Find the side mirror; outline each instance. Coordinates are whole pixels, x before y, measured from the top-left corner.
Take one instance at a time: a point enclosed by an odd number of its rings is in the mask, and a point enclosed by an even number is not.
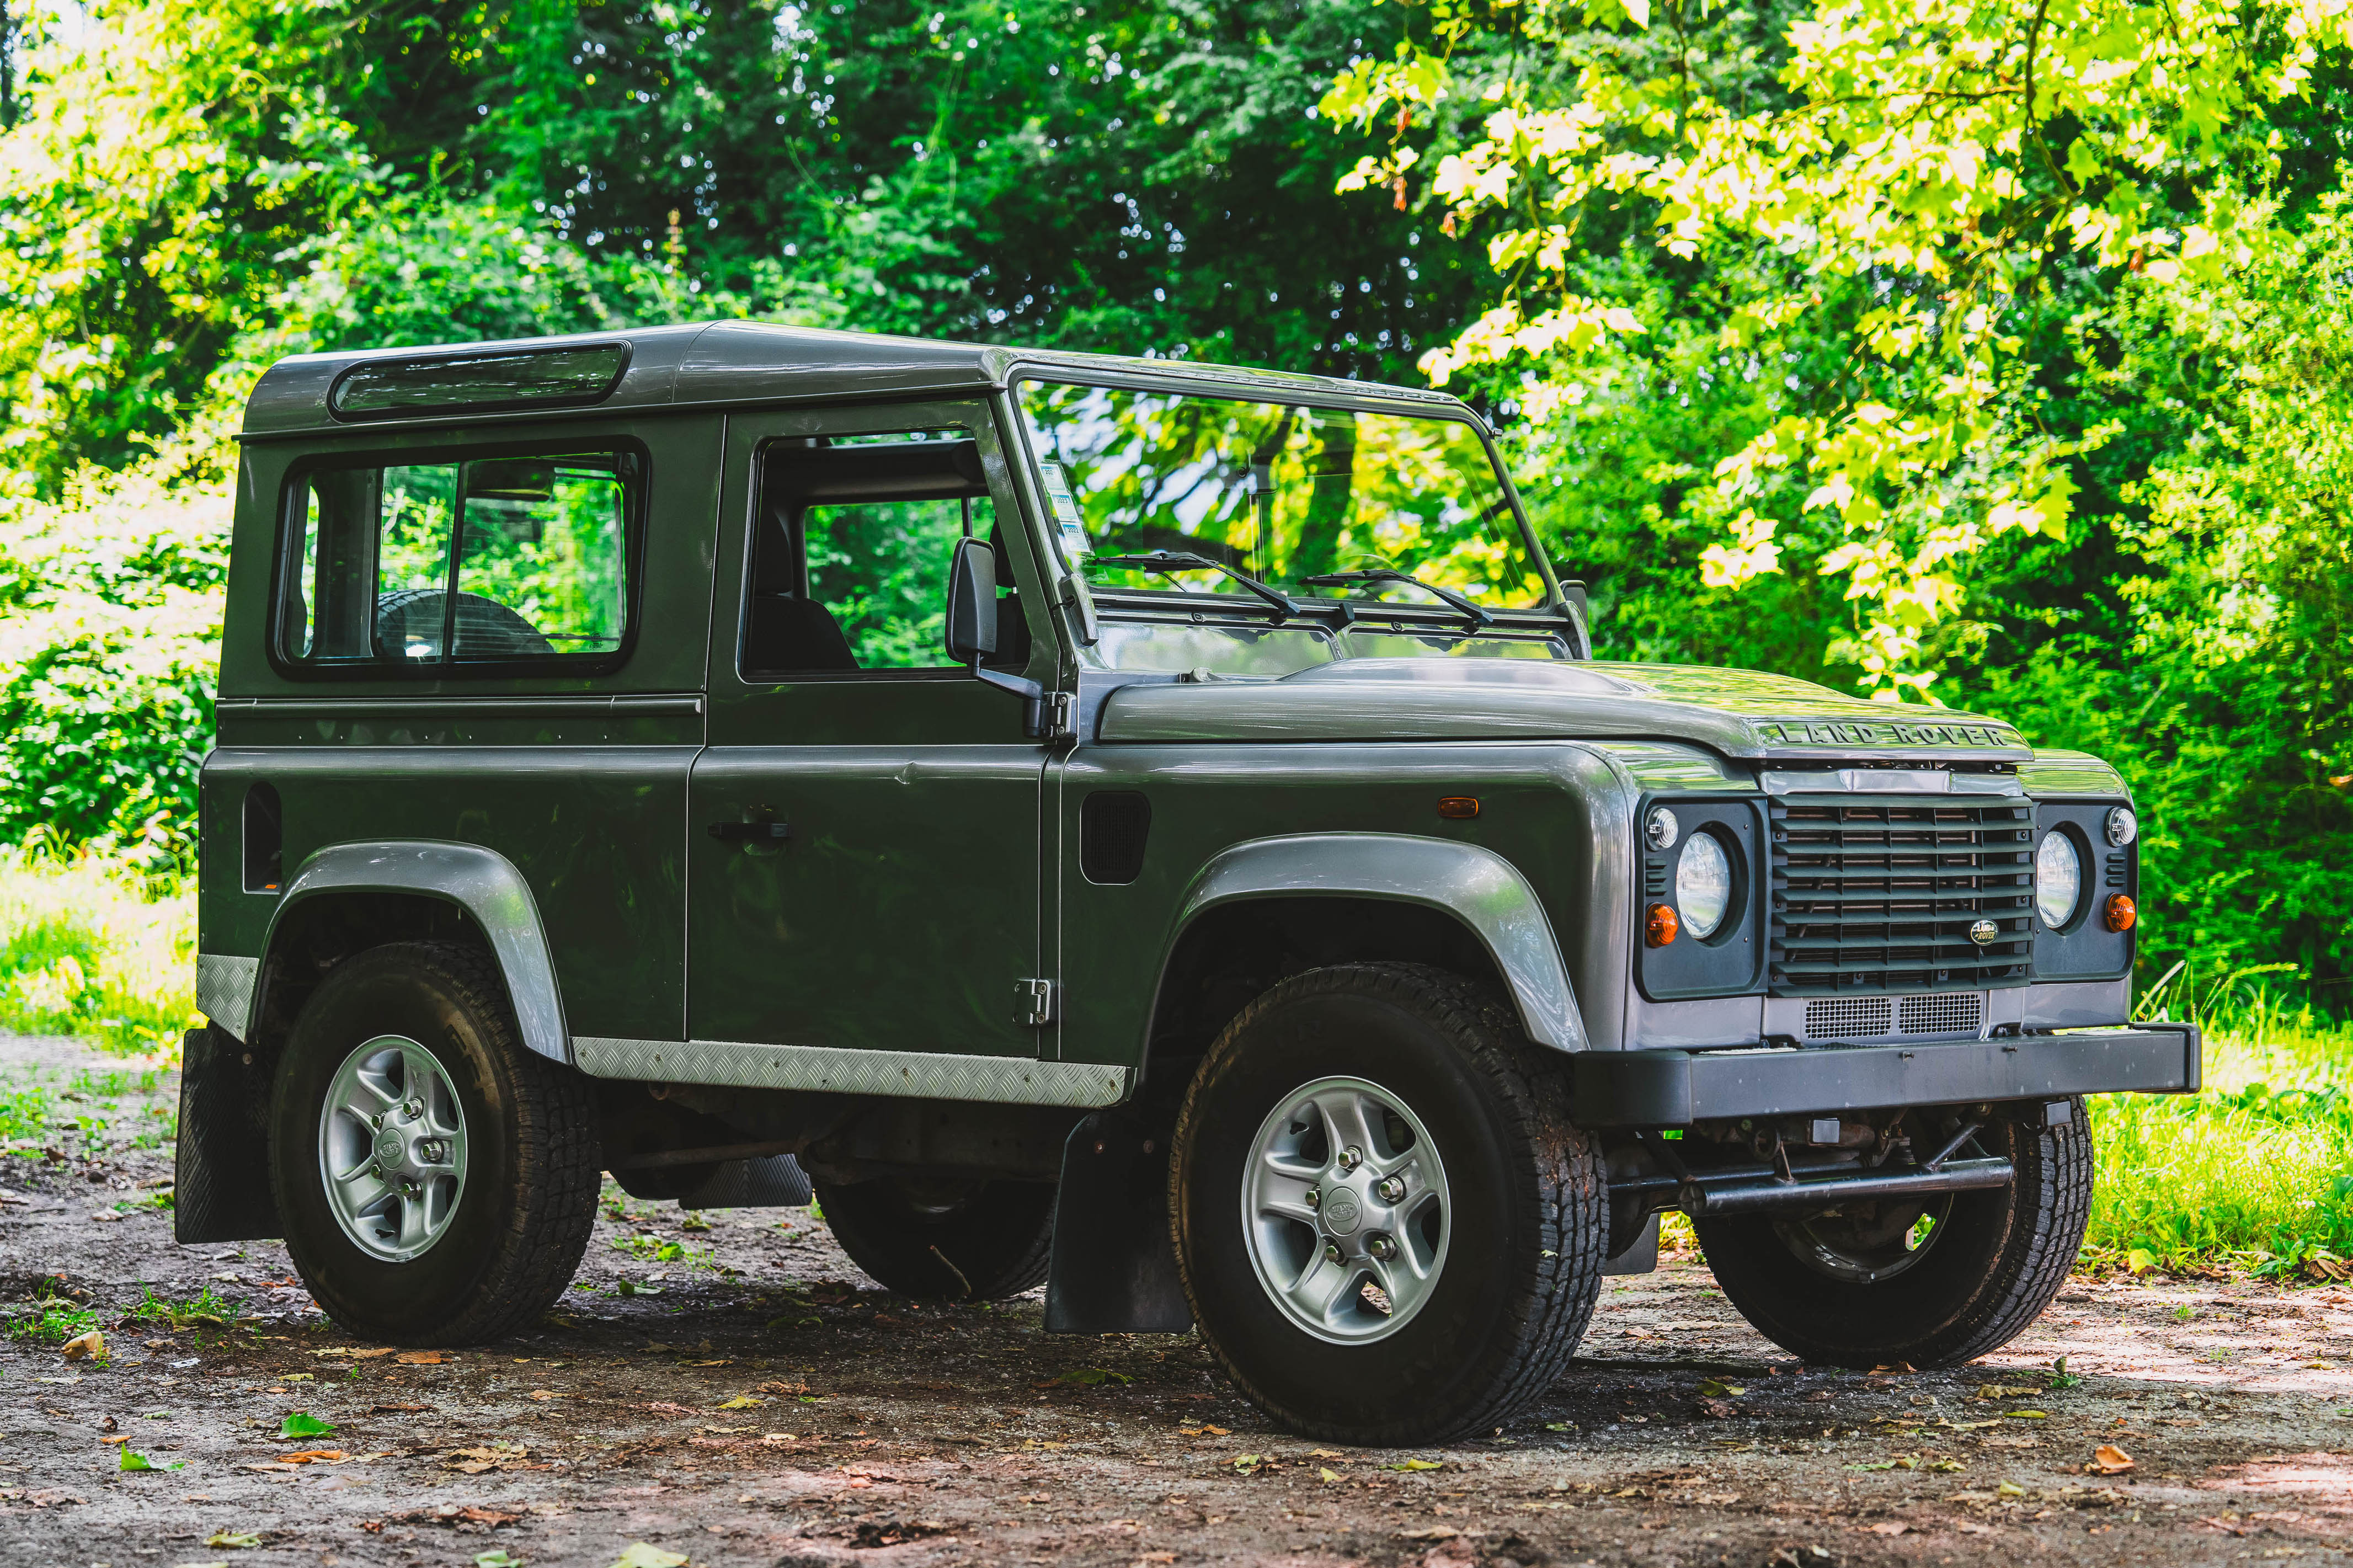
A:
[[[996,653],[998,647],[998,599],[994,550],[986,540],[967,537],[955,542],[948,584],[944,638],[947,657],[955,663],[973,665]]]

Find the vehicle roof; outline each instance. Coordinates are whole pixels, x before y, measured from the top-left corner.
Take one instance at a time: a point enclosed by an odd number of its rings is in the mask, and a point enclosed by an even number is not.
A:
[[[1438,409],[1462,410],[1460,400],[1443,393],[1283,372],[1220,366],[1179,360],[1042,351],[739,321],[725,321],[615,331],[299,355],[280,360],[262,374],[247,404],[242,437],[251,438],[521,419],[609,416],[613,413],[794,400],[974,392],[1004,386],[1023,371],[1095,376],[1109,374],[1318,399],[1405,401]],[[617,343],[629,345],[629,363],[615,392],[588,406],[490,410],[459,408],[415,416],[346,420],[330,414],[327,396],[337,377],[356,363],[486,351]]]

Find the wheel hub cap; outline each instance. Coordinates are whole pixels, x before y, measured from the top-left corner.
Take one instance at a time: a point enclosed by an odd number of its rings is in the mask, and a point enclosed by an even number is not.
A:
[[[370,1256],[387,1261],[406,1261],[427,1251],[448,1232],[467,1180],[468,1141],[462,1108],[446,1070],[430,1051],[405,1037],[383,1036],[369,1040],[353,1049],[331,1079],[320,1121],[320,1174],[330,1208],[345,1235]]]
[[[1301,1086],[1266,1119],[1253,1142],[1242,1191],[1242,1224],[1254,1270],[1271,1300],[1293,1323],[1319,1339],[1342,1343],[1368,1342],[1398,1331],[1428,1301],[1444,1264],[1451,1219],[1446,1175],[1433,1140],[1402,1099],[1368,1081],[1335,1076]]]

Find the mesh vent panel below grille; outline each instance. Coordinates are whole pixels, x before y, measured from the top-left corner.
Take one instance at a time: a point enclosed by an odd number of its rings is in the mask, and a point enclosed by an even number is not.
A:
[[[1779,996],[1834,996],[1841,994],[1970,991],[2026,984],[2031,936],[2032,807],[2020,797],[1790,795],[1771,800],[1769,994]]]
[[[1892,1033],[1894,1004],[1888,997],[1819,999],[1807,1002],[1803,1023],[1808,1038],[1873,1037]]]
[[[1981,998],[1975,994],[1949,994],[1903,997],[1897,1007],[1897,1029],[1903,1034],[1975,1033],[1980,1026],[1983,1010]]]

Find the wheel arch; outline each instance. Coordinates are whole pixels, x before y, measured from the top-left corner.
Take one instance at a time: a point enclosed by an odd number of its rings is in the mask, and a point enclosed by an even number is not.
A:
[[[1395,960],[1440,963],[1490,981],[1511,1000],[1530,1039],[1556,1050],[1587,1049],[1588,1037],[1558,941],[1531,884],[1508,859],[1482,847],[1402,834],[1324,833],[1256,839],[1231,846],[1208,860],[1186,891],[1166,945],[1149,1018],[1146,1058],[1187,1055],[1199,1048],[1250,996],[1290,973],[1337,961]]]
[[[364,946],[400,940],[472,939],[489,952],[505,985],[523,1045],[535,1054],[569,1065],[571,1058],[565,1014],[550,947],[534,897],[519,869],[501,853],[480,846],[426,840],[359,842],[327,847],[307,858],[290,879],[274,910],[262,946],[259,973],[244,1026],[244,1038],[258,1045],[289,1025],[328,963]]]

